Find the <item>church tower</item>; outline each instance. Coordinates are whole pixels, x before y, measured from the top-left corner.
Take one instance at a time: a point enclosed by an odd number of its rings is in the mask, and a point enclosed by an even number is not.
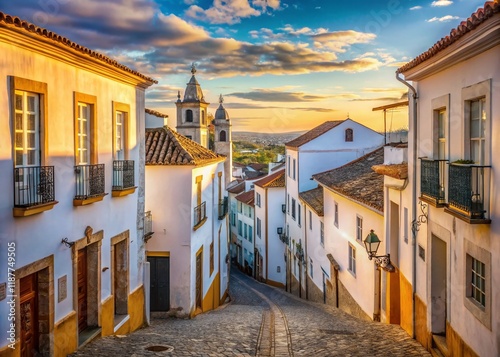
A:
[[[180,90],[178,93],[178,99],[176,103],[177,111],[177,124],[176,129],[179,134],[183,135],[205,147],[208,148],[208,129],[207,108],[209,103],[205,101],[203,93],[201,88],[195,77],[196,69],[193,62],[191,70],[192,76],[186,87],[183,100],[181,101]]]
[[[226,187],[232,180],[232,147],[231,124],[229,116],[223,105],[223,98],[221,93],[219,100],[219,106],[215,113],[213,122],[214,126],[214,149],[216,153],[227,157],[224,164]]]

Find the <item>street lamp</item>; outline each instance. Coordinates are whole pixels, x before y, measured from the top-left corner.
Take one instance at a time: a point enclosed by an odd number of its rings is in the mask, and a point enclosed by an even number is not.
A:
[[[369,260],[375,259],[376,265],[389,272],[395,272],[395,267],[391,264],[390,259],[390,254],[378,256],[376,255],[381,242],[377,235],[376,235],[372,229],[366,237],[364,241],[365,246],[368,256]]]

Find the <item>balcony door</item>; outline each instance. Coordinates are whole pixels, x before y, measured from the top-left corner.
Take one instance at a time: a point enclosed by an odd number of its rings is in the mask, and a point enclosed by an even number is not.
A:
[[[26,205],[32,202],[38,202],[37,198],[38,194],[37,189],[40,178],[40,172],[37,168],[40,164],[40,99],[38,94],[25,91],[15,90],[15,122],[14,126],[15,134],[15,152],[14,156],[15,174],[15,189],[17,193],[15,205]]]
[[[120,111],[115,111],[115,145],[114,160],[125,160],[125,145],[124,141],[125,135],[125,113]]]
[[[87,196],[90,194],[89,173],[89,169],[88,165],[91,163],[90,154],[90,131],[91,109],[89,104],[78,102],[77,132],[76,164],[80,166],[77,170],[77,185],[80,191],[80,195]]]

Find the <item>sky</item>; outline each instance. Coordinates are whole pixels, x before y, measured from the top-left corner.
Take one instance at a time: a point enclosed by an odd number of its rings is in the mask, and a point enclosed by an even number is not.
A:
[[[485,1],[467,0],[376,0],[354,2],[343,0],[115,0],[0,0],[0,11],[17,16],[58,33],[82,45],[103,53],[134,69],[160,81],[146,91],[146,107],[170,115],[169,124],[175,125],[177,92],[182,95],[191,76],[191,65],[195,62],[197,79],[210,106],[209,112],[215,113],[221,93],[235,131],[252,131],[273,133],[308,130],[327,120],[340,120],[348,117],[376,130],[383,131],[383,113],[372,108],[405,100],[406,87],[395,79],[396,69],[425,51],[483,5]],[[397,130],[408,126],[407,108],[400,108],[387,113],[387,129]]]

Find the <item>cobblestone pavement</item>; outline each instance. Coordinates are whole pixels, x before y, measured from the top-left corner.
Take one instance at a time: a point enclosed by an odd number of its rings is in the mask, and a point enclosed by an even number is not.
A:
[[[232,301],[214,311],[199,315],[191,320],[174,318],[152,319],[151,326],[139,330],[125,337],[112,336],[95,340],[73,355],[81,357],[114,356],[118,357],[133,356],[312,356],[389,356],[393,357],[420,356],[430,356],[423,347],[413,340],[398,326],[362,321],[332,307],[302,300],[283,291],[257,282],[232,268],[230,292]],[[161,345],[173,347],[173,351],[149,351],[145,348]]]

